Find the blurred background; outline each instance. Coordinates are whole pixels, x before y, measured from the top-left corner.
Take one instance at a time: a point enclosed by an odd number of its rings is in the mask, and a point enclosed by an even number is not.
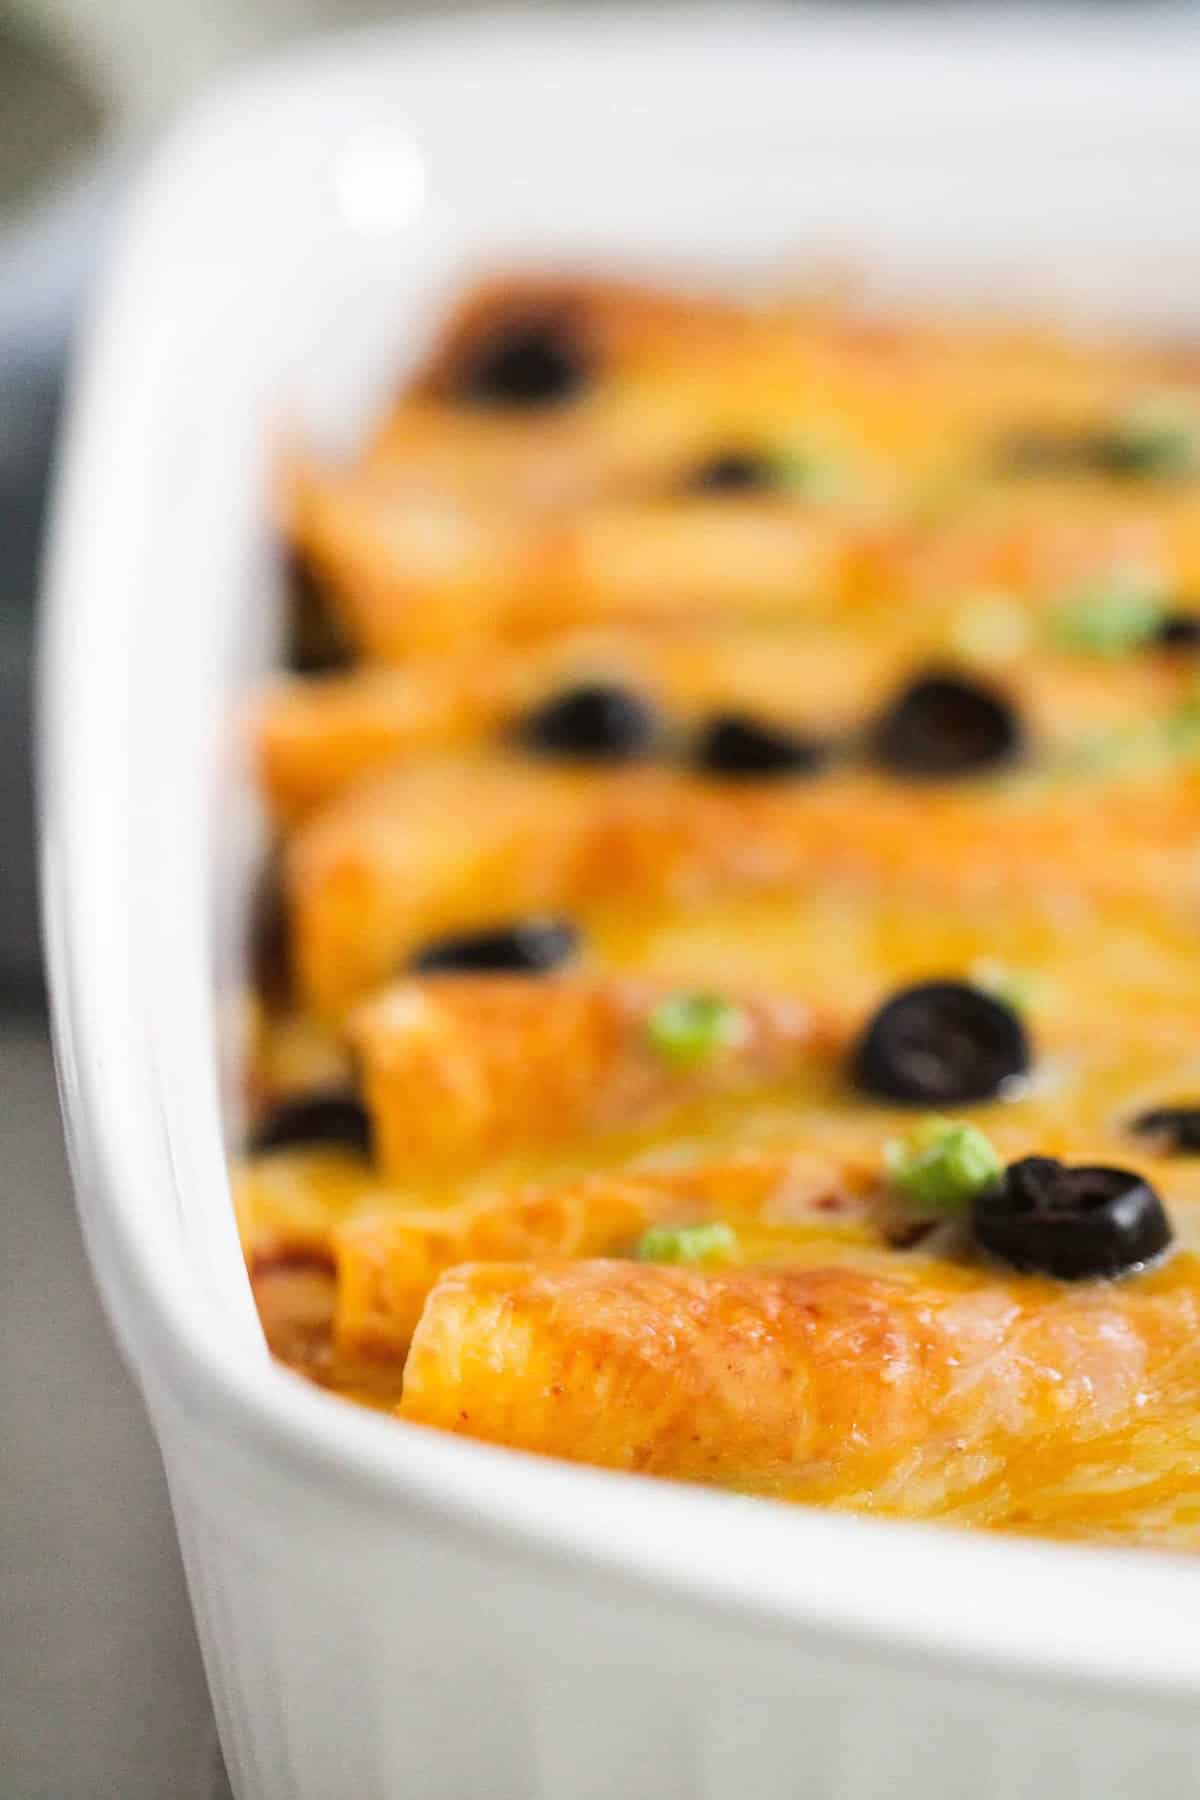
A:
[[[117,1360],[84,1267],[59,1133],[38,958],[31,794],[30,683],[39,548],[69,347],[133,164],[165,118],[226,67],[266,46],[320,26],[373,16],[470,10],[447,0],[422,6],[377,0],[0,0],[0,1075],[4,1093],[6,1194],[0,1209],[0,1432],[5,1478],[0,1516],[0,1795],[7,1800],[216,1800],[226,1795],[158,1461],[137,1397]],[[1079,0],[1070,11],[1084,32],[1118,16],[1140,29],[1187,28],[1188,0]],[[1036,30],[1047,6],[994,0],[1014,30]],[[874,0],[889,15],[938,11],[932,0]],[[986,0],[940,0],[945,13],[986,9]]]
[[[86,1272],[61,1141],[40,974],[31,793],[31,675],[38,565],[46,498],[71,340],[121,202],[128,172],[169,114],[231,62],[319,22],[363,16],[354,0],[48,0],[0,0],[0,1081],[4,1096],[5,1199],[0,1207],[0,1443],[4,1474],[0,1507],[0,1795],[5,1800],[228,1800],[158,1457],[138,1396],[118,1360]]]

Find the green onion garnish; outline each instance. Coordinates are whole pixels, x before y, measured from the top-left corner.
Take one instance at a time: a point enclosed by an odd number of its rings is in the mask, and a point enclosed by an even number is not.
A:
[[[1111,429],[1109,458],[1114,472],[1120,474],[1175,477],[1196,473],[1200,468],[1200,413],[1185,398],[1169,395],[1151,396],[1132,409]]]
[[[1152,640],[1168,611],[1160,585],[1132,571],[1118,571],[1082,589],[1053,614],[1051,626],[1055,640],[1064,649],[1107,657],[1117,657]]]
[[[1163,735],[1166,750],[1170,756],[1183,759],[1193,757],[1200,749],[1200,693],[1193,693],[1181,702],[1163,723]]]
[[[782,489],[815,501],[826,501],[844,496],[849,489],[845,468],[831,455],[812,446],[793,445],[780,447],[771,455],[771,465],[776,483]]]
[[[700,993],[669,996],[655,1006],[646,1022],[647,1038],[653,1049],[665,1060],[683,1068],[705,1062],[722,1049],[738,1044],[745,1034],[745,1020],[739,1008],[719,997]]]
[[[1200,694],[1187,697],[1169,711],[1138,721],[1090,734],[1071,747],[1061,765],[1069,773],[1086,776],[1120,776],[1154,772],[1194,760],[1200,753]]]
[[[721,1221],[676,1228],[661,1226],[648,1228],[638,1241],[635,1254],[640,1261],[694,1266],[729,1256],[736,1247],[736,1236],[731,1227]]]
[[[993,1186],[1003,1174],[1003,1163],[988,1138],[974,1126],[933,1115],[921,1123],[906,1139],[885,1145],[884,1160],[891,1183],[919,1213],[949,1215],[964,1211],[976,1196]]]

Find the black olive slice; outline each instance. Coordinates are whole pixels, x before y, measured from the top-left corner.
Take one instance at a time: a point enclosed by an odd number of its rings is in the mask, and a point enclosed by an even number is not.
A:
[[[359,1098],[349,1089],[330,1089],[283,1100],[254,1128],[248,1148],[255,1154],[308,1146],[342,1147],[369,1157],[372,1150],[372,1135],[369,1117]]]
[[[1180,610],[1167,613],[1159,622],[1152,641],[1161,647],[1170,650],[1191,651],[1200,649],[1200,612]]]
[[[489,408],[535,409],[556,407],[576,399],[591,377],[591,360],[577,328],[566,314],[555,310],[529,313],[509,319],[493,327],[458,364],[451,381],[452,397],[470,405]]]
[[[1016,711],[1003,694],[980,682],[937,670],[915,677],[878,718],[868,738],[869,753],[883,768],[910,778],[933,779],[969,776],[1015,761],[1023,746],[1023,731]]]
[[[621,761],[637,759],[651,751],[659,735],[659,720],[653,705],[637,694],[617,684],[597,683],[572,687],[552,697],[523,718],[518,729],[519,738],[529,747],[544,754],[587,761]]]
[[[1159,1196],[1142,1177],[1131,1171],[1101,1166],[1067,1166],[1052,1157],[1030,1156],[1010,1165],[1001,1181],[977,1197],[973,1211],[973,1235],[982,1248],[1016,1268],[1068,1280],[1116,1276],[1142,1266],[1161,1255],[1173,1240],[1170,1223]]]
[[[938,1107],[984,1100],[1000,1095],[1008,1083],[1028,1072],[1031,1058],[1025,1030],[1017,1013],[1001,1000],[974,987],[954,981],[932,981],[905,988],[888,1000],[868,1022],[853,1052],[851,1070],[854,1083],[869,1095],[896,1103]]]
[[[692,473],[686,484],[688,491],[699,494],[722,494],[768,489],[776,485],[777,465],[765,454],[749,449],[726,449],[715,453]]]
[[[1140,1114],[1131,1121],[1130,1129],[1138,1135],[1160,1139],[1168,1152],[1176,1154],[1200,1154],[1200,1104],[1155,1107]]]
[[[539,918],[501,925],[474,932],[447,936],[424,947],[412,960],[411,967],[418,973],[490,972],[549,973],[577,953],[580,937],[575,927],[565,920]]]
[[[818,773],[829,760],[833,750],[828,742],[813,735],[797,733],[739,712],[718,713],[703,726],[692,755],[696,766],[707,774],[742,779],[767,779]]]

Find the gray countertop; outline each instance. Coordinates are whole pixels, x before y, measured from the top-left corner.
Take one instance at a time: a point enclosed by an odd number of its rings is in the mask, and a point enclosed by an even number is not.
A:
[[[46,1029],[39,1017],[0,1016],[0,1167],[0,1495],[0,1794],[7,1800],[213,1800],[226,1793],[158,1455],[138,1396],[116,1355],[86,1268],[66,1169]],[[96,130],[83,99],[0,24],[0,206],[36,174],[53,188],[53,203],[22,224],[0,212],[0,692],[0,1007],[29,1002],[38,989],[32,816],[29,801],[29,665],[38,544],[63,357],[76,302],[106,229],[117,179],[104,164],[81,170],[67,186],[53,186],[78,144]]]
[[[118,1358],[85,1264],[62,1146],[49,1048],[39,1020],[0,1022],[0,1086],[4,1095],[3,1198],[0,1202],[0,1439],[3,1461],[3,1503],[0,1507],[0,1790],[8,1800],[214,1800],[225,1791],[159,1458],[139,1397]]]

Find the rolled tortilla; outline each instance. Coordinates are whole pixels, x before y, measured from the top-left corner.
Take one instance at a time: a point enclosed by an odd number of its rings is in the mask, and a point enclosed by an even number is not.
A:
[[[468,1266],[449,1272],[432,1292],[413,1340],[399,1415],[408,1421],[581,1462],[804,1500],[926,1517],[955,1512],[988,1523],[1036,1522],[1040,1497],[1053,1490],[1061,1502],[1078,1475],[1083,1491],[1119,1514],[1121,1499],[1157,1482],[1166,1508],[1195,1488],[1197,1448],[1177,1426],[1181,1387],[1194,1395],[1200,1382],[1200,1297],[1177,1284],[1159,1293],[1128,1284],[1065,1290],[1052,1283],[953,1270],[919,1287],[845,1268],[789,1272],[720,1272],[612,1261]],[[1085,1477],[1092,1452],[1107,1475],[1104,1490]]]

